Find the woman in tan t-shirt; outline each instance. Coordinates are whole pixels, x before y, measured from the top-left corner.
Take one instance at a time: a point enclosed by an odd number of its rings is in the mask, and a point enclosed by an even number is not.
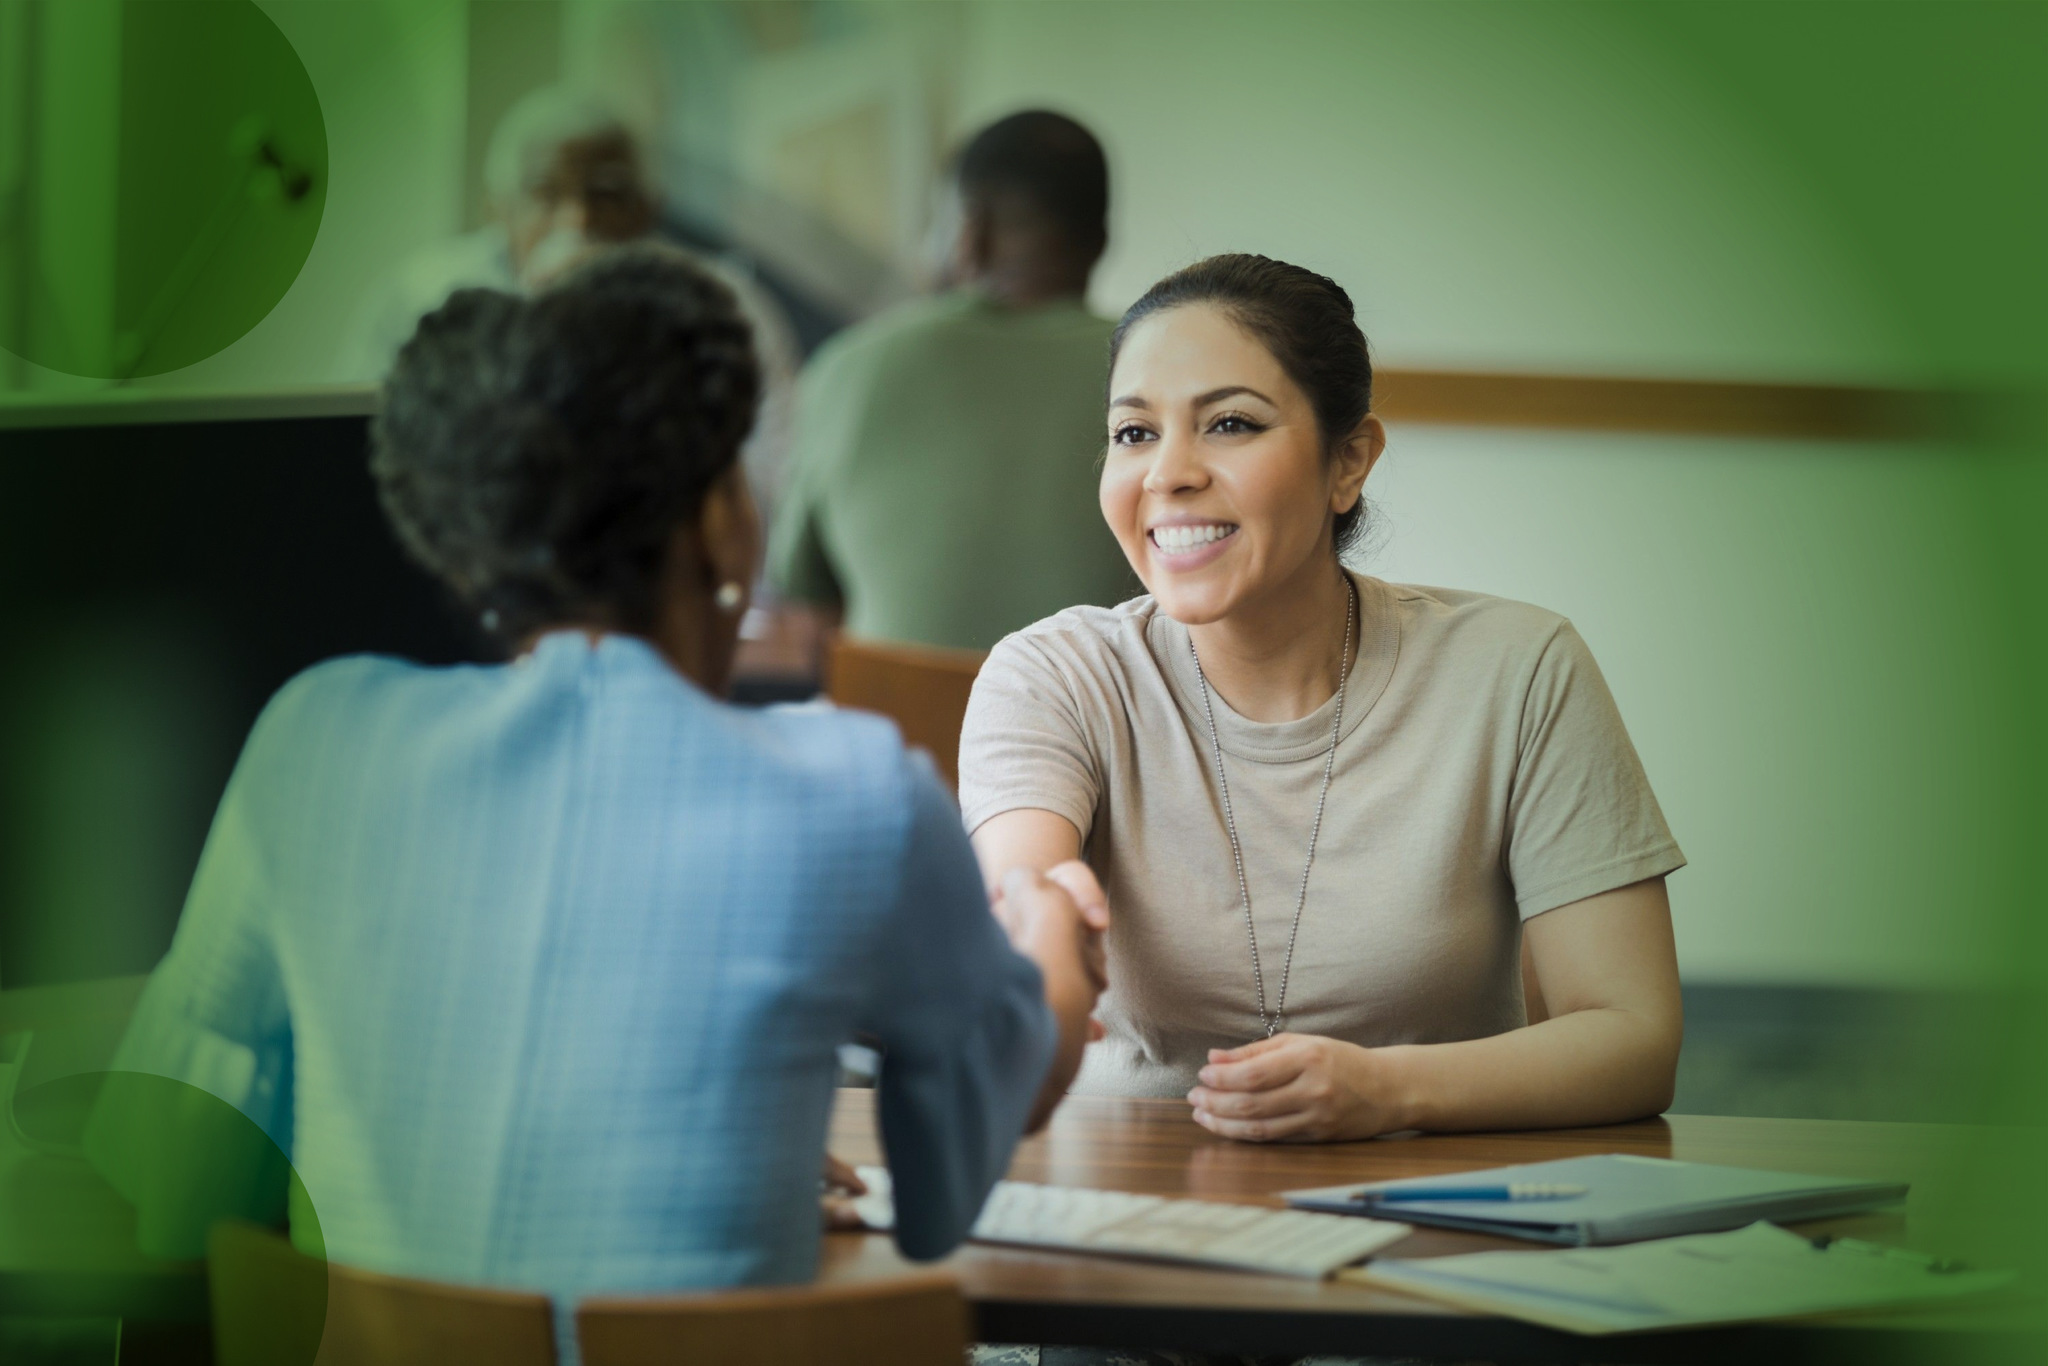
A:
[[[988,879],[1085,856],[1108,891],[1110,984],[1077,1091],[1187,1097],[1197,1123],[1246,1140],[1348,1140],[1396,1130],[1572,1126],[1641,1117],[1669,1104],[1682,1026],[1665,876],[1683,864],[1597,666],[1567,620],[1534,607],[1468,592],[1388,584],[1344,569],[1338,556],[1360,530],[1363,485],[1386,441],[1371,407],[1371,364],[1347,294],[1327,278],[1258,256],[1213,257],[1161,281],[1125,314],[1113,341],[1101,510],[1150,594],[1115,608],[1072,608],[1002,641],[978,679],[960,746],[961,802]]]

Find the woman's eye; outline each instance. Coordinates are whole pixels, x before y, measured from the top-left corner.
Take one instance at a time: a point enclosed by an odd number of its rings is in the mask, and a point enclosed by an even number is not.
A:
[[[1118,427],[1112,434],[1112,443],[1119,445],[1134,445],[1151,438],[1151,434],[1146,428],[1132,424]]]
[[[1247,434],[1254,433],[1264,430],[1261,425],[1242,415],[1227,414],[1216,419],[1211,428],[1212,432],[1223,434]]]

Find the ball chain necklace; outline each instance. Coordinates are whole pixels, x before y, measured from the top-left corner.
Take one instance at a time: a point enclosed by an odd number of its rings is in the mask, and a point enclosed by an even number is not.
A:
[[[1292,962],[1325,805],[1333,772],[1335,751],[1341,734],[1343,706],[1353,662],[1350,655],[1353,622],[1359,607],[1356,585],[1346,573],[1347,599],[1339,686],[1335,696],[1335,715],[1298,894],[1277,996],[1269,1013],[1243,854],[1235,822],[1210,691],[1191,632],[1189,638],[1215,758],[1223,806],[1247,930],[1261,1024],[1268,1039],[1280,1032]]]

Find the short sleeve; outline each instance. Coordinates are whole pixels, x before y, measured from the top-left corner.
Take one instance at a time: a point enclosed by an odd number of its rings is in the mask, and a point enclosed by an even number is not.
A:
[[[882,1136],[891,1171],[898,1244],[907,1256],[924,1259],[945,1255],[963,1239],[993,1184],[1005,1173],[1053,1057],[1058,1035],[1037,968],[1013,949],[989,909],[979,870],[950,799],[923,754],[907,755],[913,810],[891,935],[887,936],[869,1027],[884,1047],[878,1099]]]
[[[960,799],[964,823],[970,832],[995,816],[1011,810],[1043,809],[1067,818],[1087,841],[1102,793],[1099,764],[1072,686],[1059,667],[1030,636],[1015,635],[997,644],[977,676],[963,724],[959,753]]]
[[[1686,862],[1665,821],[1607,684],[1585,643],[1569,623],[1563,623],[1547,642],[1533,669],[1520,720],[1514,778],[1508,803],[1505,857],[1521,915],[1525,918],[1578,900],[1676,870]]]

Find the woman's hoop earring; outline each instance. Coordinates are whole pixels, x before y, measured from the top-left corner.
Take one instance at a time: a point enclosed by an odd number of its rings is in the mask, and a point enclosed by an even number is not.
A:
[[[738,613],[743,606],[746,594],[745,587],[737,581],[727,580],[719,585],[715,593],[715,601],[718,608],[723,612],[729,615]]]

